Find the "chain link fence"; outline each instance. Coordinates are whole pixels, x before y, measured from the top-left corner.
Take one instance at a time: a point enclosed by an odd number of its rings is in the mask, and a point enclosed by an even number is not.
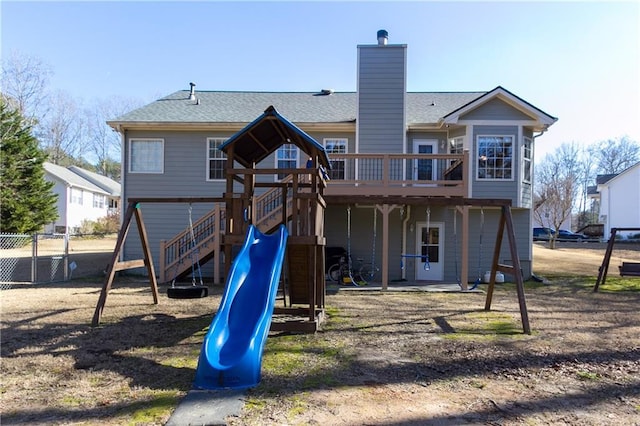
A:
[[[32,235],[22,234],[0,234],[0,290],[11,289],[13,284],[24,283],[37,283],[67,281],[71,270],[68,260],[69,256],[69,236],[64,234],[36,234]]]

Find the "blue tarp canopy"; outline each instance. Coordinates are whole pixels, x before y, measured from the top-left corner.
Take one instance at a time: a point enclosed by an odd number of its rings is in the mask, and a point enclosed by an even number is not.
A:
[[[323,146],[310,136],[277,112],[273,106],[269,106],[264,113],[222,144],[219,149],[227,154],[233,146],[233,159],[245,167],[249,168],[262,161],[281,146],[289,143],[295,145],[310,157],[316,158],[321,166],[330,169],[329,158]]]

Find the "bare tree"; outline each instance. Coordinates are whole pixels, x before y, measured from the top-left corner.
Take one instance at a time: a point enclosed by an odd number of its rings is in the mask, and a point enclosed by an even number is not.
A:
[[[595,182],[597,173],[596,170],[596,160],[591,151],[591,147],[584,147],[580,149],[580,160],[578,165],[579,179],[579,195],[577,201],[578,212],[580,213],[577,218],[578,230],[589,223],[590,215],[585,214],[588,210],[587,205],[589,201],[589,195],[588,197],[589,188]]]
[[[86,148],[80,143],[82,131],[81,121],[79,119],[79,108],[75,100],[64,92],[56,92],[50,99],[50,111],[37,126],[37,132],[42,148],[48,155],[48,160],[55,164],[65,165],[72,162],[74,158],[80,157]]]
[[[547,154],[536,167],[536,182],[534,198],[534,215],[540,223],[545,223],[555,230],[560,229],[565,221],[571,216],[574,204],[580,189],[581,175],[581,170],[579,156],[579,146],[575,143],[561,145],[554,154]],[[555,248],[555,235],[551,235],[550,242],[550,248]]]
[[[50,66],[37,57],[27,55],[16,51],[12,51],[7,58],[2,60],[2,70],[1,75],[2,91],[4,95],[13,100],[16,104],[17,109],[21,115],[31,120],[37,117],[41,117],[44,113],[43,109],[46,108],[47,94],[47,90],[50,78],[53,73]]]
[[[629,167],[640,161],[640,145],[626,136],[616,138],[598,142],[590,147],[590,152],[595,158],[599,174],[617,174],[623,171]]]
[[[92,157],[96,160],[96,166],[100,174],[114,178],[119,178],[119,170],[114,170],[114,163],[119,163],[121,150],[121,139],[120,134],[114,131],[106,122],[111,119],[115,118],[133,109],[142,103],[139,101],[117,97],[105,99],[98,99],[93,104],[86,108],[84,113],[85,117],[84,123],[86,140]]]

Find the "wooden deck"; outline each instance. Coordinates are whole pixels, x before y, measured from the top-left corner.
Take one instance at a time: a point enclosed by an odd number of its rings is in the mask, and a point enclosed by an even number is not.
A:
[[[466,150],[463,154],[329,154],[333,169],[326,172],[329,178],[324,192],[324,196],[347,196],[351,195],[376,196],[421,196],[444,197],[467,197],[469,189],[469,154]]]

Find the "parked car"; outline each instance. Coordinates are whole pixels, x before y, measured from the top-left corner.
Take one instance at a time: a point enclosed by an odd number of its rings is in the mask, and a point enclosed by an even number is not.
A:
[[[559,241],[583,241],[589,239],[587,238],[589,237],[584,234],[571,232],[571,231],[560,229],[557,233],[556,239]]]
[[[533,240],[536,241],[547,241],[550,239],[551,235],[555,235],[555,231],[549,228],[541,227],[536,227],[534,228],[533,229]]]

